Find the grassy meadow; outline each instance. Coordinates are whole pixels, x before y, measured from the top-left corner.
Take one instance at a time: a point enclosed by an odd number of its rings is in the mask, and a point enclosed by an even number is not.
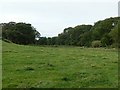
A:
[[[2,41],[0,39],[0,89],[2,89]]]
[[[5,88],[107,88],[118,87],[118,54],[117,50],[113,49],[95,48],[90,48],[74,47],[60,46],[56,47],[44,46],[30,46],[18,45],[16,44],[3,42],[2,44],[3,48],[2,53],[2,64],[3,62],[2,71],[3,75],[2,76],[2,87]]]

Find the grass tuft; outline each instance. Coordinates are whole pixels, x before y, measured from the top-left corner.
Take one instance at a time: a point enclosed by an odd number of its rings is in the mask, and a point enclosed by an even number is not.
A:
[[[35,69],[31,67],[30,67],[25,67],[24,70],[26,71],[30,71]]]

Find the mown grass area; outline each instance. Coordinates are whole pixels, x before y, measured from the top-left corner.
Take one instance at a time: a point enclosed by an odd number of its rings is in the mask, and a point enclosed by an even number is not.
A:
[[[13,87],[22,88],[85,88],[103,88],[118,87],[118,54],[117,50],[110,49],[96,48],[91,48],[71,47],[57,47],[29,46],[19,45],[3,42],[3,55],[2,59],[3,65],[3,76],[2,80],[3,88],[15,88]]]

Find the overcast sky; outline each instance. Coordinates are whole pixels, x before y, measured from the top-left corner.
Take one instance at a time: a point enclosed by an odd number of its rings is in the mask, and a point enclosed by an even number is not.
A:
[[[62,29],[69,27],[73,27],[77,25],[86,24],[91,24],[93,25],[96,21],[111,17],[117,17],[118,15],[118,1],[120,0],[0,0],[0,23],[7,23],[11,21],[18,22],[23,22],[30,23],[40,32],[42,36],[53,37],[51,36],[56,36],[64,30]]]

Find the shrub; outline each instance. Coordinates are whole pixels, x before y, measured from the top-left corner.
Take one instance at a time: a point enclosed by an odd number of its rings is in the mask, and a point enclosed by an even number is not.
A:
[[[101,47],[101,41],[97,40],[92,42],[92,47],[96,48],[97,47]]]

